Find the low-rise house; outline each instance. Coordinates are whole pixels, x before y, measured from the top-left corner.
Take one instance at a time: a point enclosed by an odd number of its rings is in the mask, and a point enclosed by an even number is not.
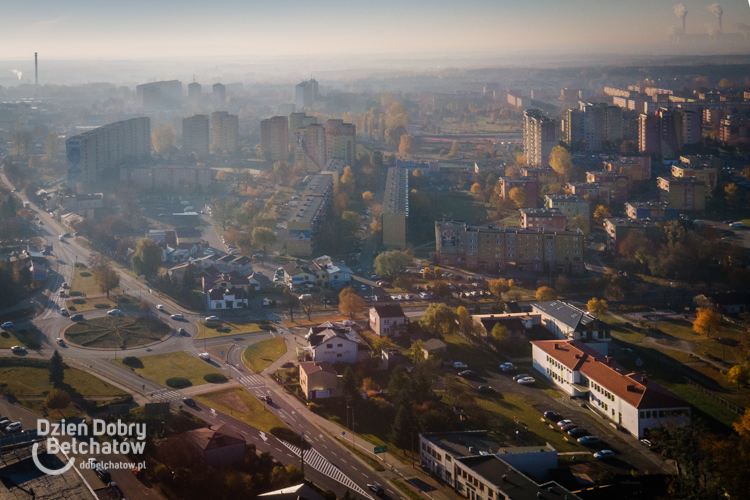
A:
[[[690,421],[691,409],[689,404],[641,374],[631,372],[617,364],[613,359],[591,348],[592,344],[573,340],[532,341],[533,367],[548,378],[559,388],[572,397],[588,400],[590,407],[638,438],[647,437],[649,429],[672,425],[679,425]]]
[[[409,363],[408,357],[404,356],[400,349],[393,348],[385,348],[381,350],[382,365],[384,369],[389,370],[402,365]]]
[[[608,355],[609,344],[611,343],[611,330],[608,324],[594,317],[587,312],[565,302],[557,300],[558,301],[538,302],[532,304],[532,312],[541,316],[542,324],[559,339],[566,340],[575,340],[589,344],[589,348],[598,352],[604,356]]]
[[[177,244],[188,243],[201,243],[201,231],[198,229],[190,227],[177,227],[175,230]]]
[[[308,338],[309,348],[311,352],[313,361],[335,363],[339,362],[344,363],[353,363],[357,361],[359,342],[355,341],[353,335],[349,330],[333,326],[329,323],[327,323],[332,326],[322,326],[311,328]]]
[[[32,259],[29,264],[30,271],[32,275],[32,281],[45,281],[48,277],[48,272],[47,267],[44,263],[36,262]]]
[[[216,467],[226,464],[244,461],[245,455],[246,441],[240,434],[233,430],[227,425],[222,424],[214,429],[207,428],[195,429],[186,433],[186,438],[188,442],[194,446],[204,464]]]
[[[405,330],[407,322],[406,317],[400,305],[396,304],[388,304],[386,305],[377,305],[371,308],[369,312],[369,319],[370,327],[374,332],[380,336],[387,336],[398,335]]]
[[[325,361],[319,362],[311,361],[313,362],[301,362],[299,366],[299,372],[300,386],[304,395],[308,400],[313,401],[319,399],[339,396],[339,385],[338,381],[339,377],[336,371],[330,362]]]
[[[315,274],[306,266],[304,266],[297,262],[291,262],[283,266],[284,274],[284,283],[291,289],[307,288],[308,284],[311,288],[315,281]]]
[[[442,354],[447,352],[447,345],[442,341],[438,339],[429,339],[424,342],[423,350],[425,359],[429,359],[430,356],[442,355]]]
[[[209,308],[213,310],[238,309],[246,308],[248,305],[248,293],[240,288],[214,288],[208,292],[209,302]]]
[[[253,275],[249,276],[242,276],[236,271],[232,271],[232,272],[220,274],[214,278],[212,288],[223,288],[227,289],[232,288],[238,288],[248,293],[252,291],[259,291],[260,287],[260,283]]]
[[[325,286],[329,286],[333,288],[342,288],[351,282],[353,273],[342,261],[337,262],[325,255],[311,261],[309,268],[310,272],[314,273],[315,277],[315,284]]]

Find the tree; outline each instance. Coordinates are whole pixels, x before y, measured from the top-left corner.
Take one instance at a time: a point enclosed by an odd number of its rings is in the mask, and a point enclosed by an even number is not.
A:
[[[747,384],[750,377],[750,363],[743,363],[734,366],[729,370],[726,376],[728,380],[732,383],[736,383],[739,390],[741,385]]]
[[[475,324],[473,319],[471,315],[468,311],[465,306],[459,306],[456,310],[458,320],[458,324],[461,334],[465,337],[471,336],[474,332],[475,328]]]
[[[152,134],[152,139],[155,151],[161,155],[166,155],[177,149],[177,136],[174,127],[170,124],[166,124],[155,128]]]
[[[594,219],[599,225],[603,224],[604,219],[612,217],[612,212],[611,208],[605,205],[598,205],[595,209],[593,215]]]
[[[65,391],[58,388],[51,390],[45,399],[45,405],[48,409],[53,410],[58,410],[59,415],[63,415],[62,414],[61,410],[67,408],[71,401],[70,395]]]
[[[418,149],[416,141],[412,135],[408,134],[405,134],[400,137],[399,154],[409,156],[416,154]]]
[[[505,177],[511,178],[511,179],[520,177],[520,172],[519,168],[514,165],[510,165],[506,167],[505,172]]]
[[[527,194],[525,189],[520,187],[513,187],[509,192],[509,198],[514,202],[516,206],[520,208],[526,206],[527,202]]]
[[[392,346],[391,340],[387,337],[377,337],[372,340],[372,351],[375,356],[380,356],[383,350]]]
[[[503,295],[510,292],[514,285],[514,279],[506,280],[501,278],[489,280],[488,287],[490,292],[495,295],[498,303],[502,300]]]
[[[345,166],[340,180],[339,187],[339,191],[346,193],[347,197],[351,197],[354,191],[355,185],[355,179],[352,170],[350,166]]]
[[[106,293],[107,298],[109,298],[109,293],[120,285],[120,275],[108,264],[94,269],[93,271],[94,279],[102,293]]]
[[[454,140],[451,147],[450,151],[448,155],[449,158],[454,158],[458,155],[460,148],[458,141]]]
[[[584,234],[588,234],[588,226],[589,226],[587,218],[581,214],[577,214],[573,219],[570,226],[572,230],[580,229]]]
[[[303,311],[307,316],[309,321],[311,320],[311,313],[313,312],[314,308],[314,302],[311,298],[308,298],[304,299],[300,299],[300,304]]]
[[[64,372],[65,366],[62,357],[56,349],[50,359],[49,368],[49,381],[57,388],[63,386],[64,377],[65,373]]]
[[[698,308],[696,320],[694,321],[693,328],[696,333],[709,336],[721,334],[722,328],[720,315],[715,310],[708,308]]]
[[[510,339],[509,331],[507,327],[500,324],[501,323],[496,323],[493,327],[491,331],[491,335],[494,340],[501,344],[506,344]]]
[[[366,304],[363,298],[358,296],[351,287],[346,287],[339,293],[339,311],[343,314],[348,314],[352,320],[354,318],[356,313],[364,311],[366,308]]]
[[[145,315],[148,315],[151,311],[151,303],[146,299],[144,298],[140,300],[139,307],[139,311]]]
[[[289,311],[291,321],[294,322],[294,310],[298,307],[299,303],[299,298],[292,291],[285,287],[282,293],[282,296],[280,300],[281,306]]]
[[[456,331],[458,316],[455,311],[444,303],[431,303],[425,311],[419,322],[420,327],[425,330],[440,336],[448,335]]]
[[[557,299],[557,295],[554,289],[547,286],[543,286],[537,289],[536,296],[536,300],[542,302],[553,301]]]
[[[477,182],[472,185],[470,190],[473,195],[480,199],[484,199],[484,191],[480,183]]]
[[[370,191],[366,191],[362,193],[362,197],[364,204],[368,207],[372,205],[374,198],[374,194]]]
[[[252,233],[252,239],[253,243],[256,247],[260,248],[262,252],[266,252],[275,245],[277,241],[277,237],[271,229],[264,227],[256,227]]]
[[[394,280],[399,275],[403,273],[407,266],[413,262],[413,255],[409,252],[397,250],[391,250],[377,256],[374,262],[374,266],[377,274],[390,281]]]
[[[134,272],[139,275],[144,275],[150,278],[156,276],[162,261],[162,252],[160,247],[152,240],[148,238],[141,238],[138,243],[135,251],[132,257],[132,263]]]
[[[608,305],[606,301],[598,299],[594,297],[588,301],[587,306],[589,312],[593,314],[598,318],[600,314],[605,313],[608,309]]]
[[[432,294],[435,298],[442,299],[447,298],[451,296],[452,292],[449,285],[444,281],[438,281],[433,285]]]
[[[572,160],[572,156],[566,148],[562,146],[557,146],[551,150],[549,160],[550,166],[557,172],[561,182],[566,182],[570,177],[573,165]]]
[[[370,224],[370,229],[373,234],[378,232],[382,230],[382,225],[378,220],[374,219],[373,219]]]
[[[415,365],[424,360],[424,343],[422,340],[418,340],[415,342],[413,342],[407,352],[407,356]]]
[[[408,448],[411,444],[413,424],[410,409],[406,404],[403,404],[398,407],[390,435],[390,440],[400,448],[404,449]]]
[[[739,190],[737,184],[733,183],[728,183],[724,188],[724,192],[727,203],[730,207],[737,207],[739,203]]]
[[[350,405],[359,400],[361,400],[360,392],[361,382],[357,377],[352,367],[348,365],[342,376],[341,383],[342,391],[346,399],[347,405]]]

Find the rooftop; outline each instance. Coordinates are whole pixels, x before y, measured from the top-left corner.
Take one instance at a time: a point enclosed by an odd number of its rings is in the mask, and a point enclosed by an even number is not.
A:
[[[332,364],[326,361],[319,362],[301,362],[299,365],[301,371],[305,372],[308,376],[314,373],[323,371],[334,375],[338,375]]]
[[[175,233],[178,238],[186,238],[201,237],[201,232],[198,228],[183,227],[175,228]]]
[[[408,217],[408,191],[409,187],[408,176],[408,171],[404,169],[399,169],[395,167],[388,168],[384,197],[383,200],[383,214],[405,213]]]
[[[488,436],[487,431],[480,430],[478,431],[465,431],[434,433],[422,433],[422,437],[429,441],[435,446],[445,451],[455,457],[463,457],[479,455],[481,453],[497,453],[502,447],[496,442]]]
[[[302,197],[309,196],[324,196],[329,192],[333,185],[333,176],[330,174],[315,174],[307,185],[302,191],[301,195]]]
[[[404,317],[404,313],[400,305],[396,304],[387,304],[385,305],[376,305],[371,308],[377,313],[380,318],[384,318]]]
[[[546,314],[557,320],[567,326],[573,329],[577,329],[581,326],[585,326],[598,320],[586,312],[563,301],[549,301],[547,302],[537,302],[533,304],[534,309]]]
[[[245,439],[239,434],[233,430],[227,425],[222,424],[213,429],[207,428],[195,429],[186,433],[188,438],[195,446],[204,451],[218,449],[238,444],[245,444]]]
[[[587,199],[580,195],[568,194],[547,194],[544,198],[557,202],[584,202],[588,203]]]
[[[312,221],[315,216],[322,205],[324,204],[325,198],[321,196],[303,196],[296,207],[292,207],[292,211],[290,215],[289,222],[302,222],[306,221],[308,222]]]

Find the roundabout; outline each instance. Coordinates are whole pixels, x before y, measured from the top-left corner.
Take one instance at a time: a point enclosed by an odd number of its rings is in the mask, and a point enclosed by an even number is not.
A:
[[[172,331],[170,326],[157,318],[138,316],[124,316],[120,317],[104,316],[74,323],[65,329],[63,337],[66,342],[79,347],[91,349],[126,349],[142,347],[162,341],[171,335]]]

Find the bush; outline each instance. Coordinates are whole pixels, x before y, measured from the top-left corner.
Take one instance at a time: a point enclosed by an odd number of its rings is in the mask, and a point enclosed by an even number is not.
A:
[[[82,292],[78,291],[70,291],[69,294],[69,296],[73,297],[77,297],[82,296]]]
[[[89,272],[81,272],[80,275],[82,277],[89,277],[93,275]]]
[[[68,306],[68,310],[73,312],[77,311],[77,308],[74,306]]]
[[[204,327],[211,329],[220,330],[218,329],[222,328],[222,324],[220,322],[214,321],[208,321],[204,323]]]
[[[75,265],[76,268],[85,269],[88,267],[83,263],[79,262],[76,262]]]
[[[123,364],[130,367],[135,368],[143,368],[144,366],[142,362],[139,358],[132,356],[128,356],[124,358],[123,359]]]
[[[228,379],[225,375],[218,373],[209,373],[204,376],[204,380],[205,380],[210,383],[219,383],[224,382]]]
[[[283,440],[298,447],[301,446],[302,440],[301,436],[290,429],[286,427],[275,427],[270,429],[270,433],[279,439]],[[306,444],[306,448],[310,445]]]
[[[73,299],[70,301],[74,304],[76,304],[80,305],[85,304],[85,299],[77,298],[78,299]]]
[[[166,385],[172,388],[180,389],[192,386],[192,383],[187,379],[183,377],[173,377],[166,380]]]
[[[99,303],[94,305],[94,307],[97,309],[109,309],[111,306],[109,304],[103,303]]]
[[[312,412],[318,414],[321,410],[321,406],[315,403],[309,403],[308,405],[308,409]]]

